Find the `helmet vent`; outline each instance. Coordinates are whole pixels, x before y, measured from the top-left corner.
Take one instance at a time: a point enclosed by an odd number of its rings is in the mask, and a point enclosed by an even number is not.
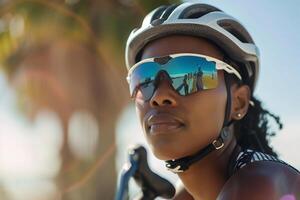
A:
[[[151,19],[151,24],[154,26],[162,24],[169,16],[172,12],[178,5],[179,4],[173,4],[167,7],[168,6],[162,6],[156,9],[156,10],[153,15]]]
[[[193,5],[188,7],[183,10],[179,17],[179,19],[196,19],[201,17],[211,12],[218,11],[222,11],[217,8],[210,5],[204,4],[195,4]]]
[[[159,19],[162,14],[165,10],[167,6],[161,6],[157,8],[154,13],[151,19],[151,23],[152,22],[157,19]]]
[[[253,43],[253,41],[251,37],[245,30],[242,26],[235,21],[226,19],[227,20],[221,20],[217,22],[219,26],[220,26],[237,38],[242,42],[245,43]]]
[[[249,73],[250,85],[250,86],[253,91],[253,87],[255,87],[255,79],[257,79],[257,77],[255,77],[255,74],[258,74],[258,71],[256,71],[255,64],[255,63],[251,61],[248,63],[250,63],[251,71],[247,73]]]
[[[166,20],[173,11],[178,5],[179,4],[175,4],[171,5],[164,10],[164,11],[160,17],[162,19]]]

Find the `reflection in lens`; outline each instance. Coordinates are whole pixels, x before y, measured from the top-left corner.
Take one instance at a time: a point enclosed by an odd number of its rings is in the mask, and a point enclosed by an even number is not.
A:
[[[218,84],[217,77],[216,63],[212,61],[208,61],[204,58],[196,56],[180,56],[172,59],[167,63],[163,65],[153,62],[144,63],[139,66],[132,72],[131,77],[130,89],[132,93],[132,96],[136,96],[138,98],[148,100],[150,99],[154,91],[155,87],[154,80],[158,74],[162,71],[166,72],[170,79],[173,87],[180,95],[185,96],[192,93],[203,90],[216,88]]]
[[[174,82],[172,84],[173,88],[181,95],[185,95],[185,92],[184,88],[185,86],[184,77],[177,77],[171,80]]]
[[[209,72],[211,73],[204,74],[202,79],[203,83],[203,89],[211,89],[216,88],[218,84],[217,73],[218,72]]]
[[[137,92],[136,89],[142,85],[145,84],[149,83],[154,80],[156,75],[159,70],[160,66],[156,63],[152,62],[146,62],[148,63],[144,63],[134,69],[130,76],[130,92],[132,97],[134,97],[135,93]],[[149,95],[145,95],[148,97],[149,99]],[[146,87],[145,85],[144,87]],[[150,87],[150,84],[149,85]]]
[[[146,101],[150,99],[154,91],[155,87],[153,83],[153,81],[150,82],[145,84],[142,84],[137,90],[136,98],[138,99],[142,99],[146,100]]]

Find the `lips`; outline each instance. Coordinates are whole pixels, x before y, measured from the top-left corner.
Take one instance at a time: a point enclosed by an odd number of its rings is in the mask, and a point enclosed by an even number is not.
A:
[[[154,135],[159,134],[164,134],[173,133],[178,131],[184,127],[184,123],[173,115],[168,113],[160,113],[158,114],[154,114],[149,116],[147,119],[146,123],[147,127],[147,131],[149,131],[149,133]]]

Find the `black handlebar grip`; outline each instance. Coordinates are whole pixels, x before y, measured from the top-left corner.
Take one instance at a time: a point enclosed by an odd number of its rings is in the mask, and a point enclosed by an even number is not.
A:
[[[153,199],[159,196],[165,198],[172,198],[175,194],[175,189],[173,185],[167,180],[161,177],[152,171],[150,170],[147,159],[147,154],[146,149],[142,146],[136,146],[131,152],[131,156],[136,156],[134,157],[138,159],[138,167],[137,171],[134,175],[134,178],[136,182],[141,188],[143,192],[143,196],[142,199],[144,200],[148,200]]]

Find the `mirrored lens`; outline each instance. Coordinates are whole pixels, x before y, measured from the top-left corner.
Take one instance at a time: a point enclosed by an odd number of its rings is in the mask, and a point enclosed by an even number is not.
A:
[[[150,82],[142,84],[137,88],[135,92],[137,94],[133,95],[138,99],[142,99],[149,100],[152,96],[155,89],[155,87],[153,83],[153,81]]]
[[[212,61],[208,61],[204,58],[196,56],[190,56],[186,55],[173,58],[168,63],[161,65],[155,62],[151,62],[143,63],[134,70],[131,75],[130,87],[131,95],[135,96],[139,90],[139,97],[148,100],[151,98],[155,89],[155,79],[157,75],[161,70],[166,71],[171,79],[172,86],[179,94],[184,96],[195,92],[203,90],[216,88],[218,84],[217,76],[216,63]]]
[[[217,79],[217,75],[216,64],[212,61],[208,61],[204,58],[195,56],[182,56],[176,57],[169,61],[167,71],[173,82],[172,84],[174,88],[179,94],[184,95],[190,94],[199,91],[207,89],[211,89],[216,88],[218,83]]]
[[[131,73],[130,78],[130,92],[131,96],[134,96],[136,93],[138,88],[146,88],[146,87],[151,85],[151,84],[154,80],[159,70],[160,66],[158,63],[154,62],[145,62],[147,63],[143,63],[135,68],[133,72]]]

